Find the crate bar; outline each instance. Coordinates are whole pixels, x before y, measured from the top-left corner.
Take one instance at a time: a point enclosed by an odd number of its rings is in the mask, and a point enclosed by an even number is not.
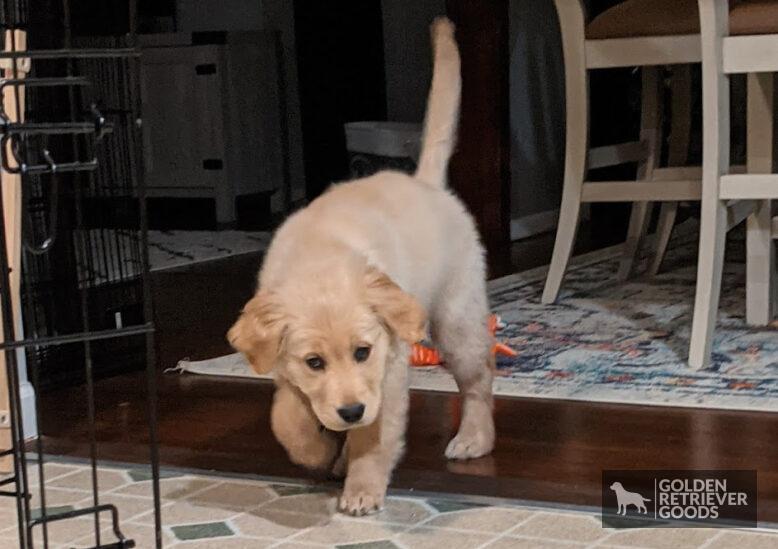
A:
[[[39,524],[44,526],[49,523],[75,518],[92,514],[98,515],[103,512],[110,512],[112,521],[112,529],[114,534],[118,540],[117,544],[109,545],[99,545],[99,547],[111,547],[132,548],[136,546],[133,540],[128,540],[121,531],[119,527],[118,509],[112,504],[105,504],[97,506],[62,512],[31,520],[28,527],[30,533],[29,536],[32,540],[32,529]]]
[[[155,549],[162,549],[162,528],[159,460],[157,417],[157,406],[158,402],[156,360],[154,340],[153,317],[149,260],[147,199],[143,167],[142,147],[135,147],[135,154],[130,154],[130,160],[135,165],[131,166],[138,193],[141,243],[141,268],[144,314],[144,319],[151,328],[146,335],[147,400],[149,435],[150,460],[151,464],[154,508],[155,536]],[[129,78],[133,79],[132,88],[135,93],[133,108],[137,116],[137,122],[134,126],[138,141],[142,143],[140,110],[140,58],[133,58],[130,62]]]
[[[87,161],[83,162],[69,162],[60,164],[56,164],[56,169],[54,170],[48,165],[41,164],[28,166],[25,166],[17,171],[15,172],[8,169],[9,173],[19,173],[27,175],[37,175],[58,173],[67,173],[89,171],[94,171],[97,167],[97,163],[94,161]]]
[[[17,510],[17,518],[20,540],[22,547],[31,547],[33,541],[27,537],[28,532],[26,526],[30,518],[29,491],[27,472],[27,463],[25,451],[25,438],[21,415],[22,411],[16,351],[13,347],[4,347],[9,398],[9,412],[11,428],[11,439],[13,455],[14,477],[22,482],[16,482],[15,491]],[[3,336],[4,343],[16,341],[12,297],[9,291],[10,283],[5,222],[5,212],[2,193],[0,193],[0,286],[3,290],[0,299],[0,310],[2,314]],[[44,540],[47,533],[44,529]]]
[[[91,85],[90,81],[83,77],[78,77],[71,76],[67,77],[14,78],[5,80],[0,83],[0,90],[4,90],[5,87],[14,86],[35,87],[47,87],[70,86],[87,86]]]
[[[7,350],[38,346],[48,346],[79,343],[87,341],[93,341],[147,334],[154,331],[152,323],[147,323],[131,327],[89,332],[81,332],[60,336],[56,336],[33,339],[27,339],[1,343],[0,350]]]
[[[95,509],[100,505],[97,466],[96,418],[92,351],[91,340],[83,339],[84,357],[84,367],[86,379],[87,410],[92,488],[92,502]],[[73,180],[75,219],[76,229],[83,229],[83,222],[82,201],[83,197],[82,180],[78,171]],[[79,299],[82,321],[82,329],[85,334],[91,332],[90,325],[87,293],[89,288],[85,286],[78,289]],[[65,48],[70,49],[72,45],[72,32],[70,0],[63,0],[63,12],[64,42]],[[94,528],[96,546],[101,546],[100,518],[99,511],[94,512]],[[70,114],[73,119],[78,109],[73,87],[68,89],[68,101],[70,105]],[[72,76],[74,71],[73,57],[68,57],[65,62],[66,70],[66,76]],[[80,238],[82,246],[88,243],[87,235],[81,230]],[[74,139],[72,145],[74,158],[78,156],[78,147]]]
[[[107,58],[140,57],[140,50],[136,48],[102,48],[80,49],[62,48],[64,49],[38,50],[0,52],[0,59],[76,59]]]
[[[37,461],[38,469],[38,480],[41,516],[45,520],[48,511],[48,506],[45,488],[44,461],[40,457]],[[13,86],[12,91],[14,98],[14,120],[20,123],[24,120],[24,101],[20,86]],[[27,67],[20,72],[20,59],[11,59],[11,74],[12,80],[20,81],[28,76],[31,67]],[[26,50],[26,34],[18,34],[15,30],[10,32],[11,44],[11,51]],[[36,397],[34,410],[36,426],[41,426],[41,399]],[[10,133],[6,137],[11,140],[12,146],[5,147],[6,135],[3,140],[3,154],[10,152],[15,155],[16,149],[13,145],[13,137]],[[35,442],[39,457],[43,455],[43,437],[38,432]],[[32,548],[34,541],[29,525],[29,521],[32,517],[28,510],[26,518],[28,522],[27,537],[27,542]],[[44,549],[48,549],[49,537],[48,527],[45,523],[42,529]],[[37,366],[33,370],[33,381],[36,387],[39,387],[39,372]],[[24,251],[20,250],[19,264],[12,266],[21,269]],[[25,490],[25,501],[29,510],[29,491]],[[23,193],[23,180],[19,177],[19,193]],[[10,168],[11,164],[4,157],[3,162],[4,167]],[[8,113],[4,112],[4,122],[8,121]],[[26,440],[22,438],[19,443],[25,444]],[[26,453],[26,447],[22,446],[21,451]],[[19,299],[21,299],[21,284],[19,289]],[[24,237],[20,234],[18,238],[23,241]],[[3,97],[3,107],[5,107],[5,97]],[[13,169],[8,169],[8,173],[13,173]],[[20,407],[20,416],[24,409]],[[23,201],[23,195],[18,198]],[[23,426],[23,416],[20,420]],[[2,209],[3,215],[6,209]],[[14,248],[17,243],[13,242]]]
[[[10,123],[0,126],[0,132],[9,135],[69,135],[95,133],[96,129],[106,132],[113,130],[113,124],[108,122],[99,128],[96,122],[89,122],[73,122],[51,123]]]
[[[11,440],[13,455],[18,530],[20,543],[23,547],[32,547],[33,541],[25,527],[31,519],[29,490],[22,403],[20,392],[20,380],[16,349],[4,349],[9,398],[9,412],[11,428]],[[0,287],[2,294],[0,301],[3,329],[3,342],[16,340],[15,332],[16,328],[11,280],[11,261],[9,253],[14,247],[13,239],[9,246],[5,221],[6,213],[3,195],[0,191]],[[3,29],[4,42],[7,35],[10,39],[10,50],[16,53],[18,45],[23,47],[25,36],[17,37],[17,29]],[[13,88],[14,98],[14,107],[16,120],[22,120],[23,110],[18,86]],[[3,67],[3,77],[10,69],[12,79],[20,79],[19,61],[14,59],[10,67]],[[46,512],[45,494],[41,492],[41,507],[44,517]],[[44,546],[48,547],[48,531],[44,525],[43,534]],[[9,150],[4,143],[0,154],[5,156]],[[17,38],[22,40],[22,44],[17,44]]]

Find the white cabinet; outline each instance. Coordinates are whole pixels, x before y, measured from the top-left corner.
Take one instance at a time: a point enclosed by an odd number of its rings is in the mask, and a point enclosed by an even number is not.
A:
[[[141,72],[145,175],[149,197],[190,198],[214,198],[217,222],[222,226],[235,223],[235,201],[238,196],[272,192],[280,187],[283,181],[282,110],[278,73],[277,42],[273,33],[268,31],[148,35],[142,38]]]

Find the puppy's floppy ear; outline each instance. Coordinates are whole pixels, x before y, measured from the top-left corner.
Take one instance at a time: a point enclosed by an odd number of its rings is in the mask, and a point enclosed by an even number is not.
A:
[[[269,372],[273,367],[279,354],[286,317],[275,295],[268,291],[260,290],[245,306],[239,318],[229,331],[227,337],[233,348],[244,354],[255,371],[261,374]]]
[[[404,291],[385,274],[374,268],[368,268],[365,279],[367,301],[370,306],[396,336],[411,344],[418,342],[425,337],[426,314],[423,308],[414,297]]]

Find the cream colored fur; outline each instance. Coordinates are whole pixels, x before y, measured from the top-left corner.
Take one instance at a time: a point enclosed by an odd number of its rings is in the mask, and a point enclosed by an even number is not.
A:
[[[340,506],[345,513],[366,514],[382,506],[392,470],[403,453],[408,407],[408,361],[410,345],[424,337],[427,325],[463,395],[463,413],[459,430],[444,452],[451,459],[470,459],[489,453],[493,446],[491,337],[488,333],[484,254],[472,219],[460,201],[445,188],[447,164],[454,145],[460,97],[459,56],[450,21],[438,18],[432,26],[435,66],[419,168],[415,177],[387,171],[357,181],[336,185],[300,212],[290,217],[276,233],[259,276],[259,289],[227,336],[260,373],[275,369],[277,388],[271,419],[273,431],[294,462],[315,469],[345,469],[346,479]],[[360,420],[349,424],[337,410],[360,403],[365,410]],[[358,358],[357,349],[369,349],[369,356]],[[337,431],[346,433],[346,445],[341,445]]]

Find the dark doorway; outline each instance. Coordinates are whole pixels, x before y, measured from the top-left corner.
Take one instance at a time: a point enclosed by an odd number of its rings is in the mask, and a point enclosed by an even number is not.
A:
[[[312,200],[328,187],[331,182],[345,179],[347,175],[347,157],[343,124],[350,121],[365,120],[384,120],[386,116],[385,82],[381,4],[380,0],[342,0],[335,2],[295,0],[295,25],[305,163],[306,189],[307,199]]]

